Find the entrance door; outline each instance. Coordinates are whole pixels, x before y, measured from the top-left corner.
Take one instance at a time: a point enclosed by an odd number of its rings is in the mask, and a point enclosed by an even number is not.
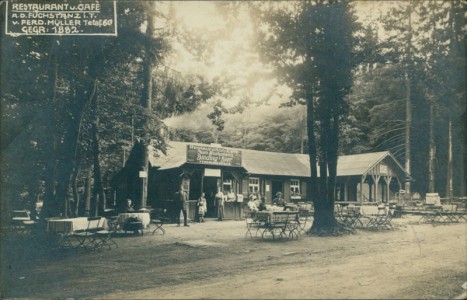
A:
[[[276,197],[276,194],[279,192],[281,192],[283,196],[284,195],[283,186],[283,182],[281,181],[272,181],[272,199],[273,201]]]
[[[217,208],[216,208],[214,203],[215,199],[215,195],[217,191],[218,184],[220,184],[220,179],[216,177],[204,177],[203,186],[203,192],[205,193],[207,204],[207,210],[206,217],[210,217],[213,218],[217,217]]]

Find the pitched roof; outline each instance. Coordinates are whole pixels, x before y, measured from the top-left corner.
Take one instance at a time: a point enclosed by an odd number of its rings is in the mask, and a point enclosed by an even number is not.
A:
[[[361,175],[365,173],[372,167],[390,154],[387,150],[383,152],[379,152],[360,154],[341,156],[339,156],[337,166],[337,176],[344,176]]]
[[[309,158],[308,154],[295,154],[272,152],[232,148],[228,148],[242,151],[242,167],[250,174],[282,176],[310,177]],[[379,152],[341,156],[339,156],[337,167],[337,176],[346,176],[363,175],[371,168],[388,156],[395,160],[393,156],[387,151]],[[159,170],[170,169],[180,167],[186,163],[187,153],[187,145],[210,146],[205,144],[180,142],[173,141],[168,142],[167,155],[164,155],[160,152],[153,152],[150,156],[149,162],[154,167],[158,167]],[[397,165],[402,168],[396,160]]]
[[[242,164],[248,173],[255,174],[267,175],[290,176],[309,177],[310,175],[309,161],[303,160],[302,157],[308,155],[298,154],[292,154],[272,152],[249,150],[242,150]]]

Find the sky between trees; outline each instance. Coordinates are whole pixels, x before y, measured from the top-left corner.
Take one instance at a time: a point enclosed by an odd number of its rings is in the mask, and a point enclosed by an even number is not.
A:
[[[223,15],[212,1],[195,1],[191,2],[166,2],[159,4],[161,9],[166,11],[173,9],[175,20],[179,27],[189,31],[202,32],[201,37],[207,41],[207,46],[213,48],[213,54],[206,62],[195,57],[180,44],[175,42],[172,55],[167,60],[172,69],[185,75],[190,74],[200,75],[210,82],[216,78],[228,79],[234,87],[234,94],[230,97],[221,99],[227,107],[236,105],[244,97],[249,97],[252,101],[252,106],[244,110],[242,119],[263,119],[281,113],[279,106],[288,100],[292,92],[289,87],[279,84],[271,68],[260,61],[258,52],[255,47],[254,18],[248,5],[243,4],[233,27],[229,27]],[[357,1],[355,7],[356,13],[360,21],[365,24],[374,22],[391,7],[402,1]],[[212,108],[212,103],[220,99],[216,98],[201,106],[187,118],[186,114],[166,119],[165,123],[170,127],[179,128],[193,127],[197,123],[208,127],[209,121],[206,116]],[[226,122],[239,120],[239,116],[226,116]],[[379,25],[379,35],[384,37],[384,29]],[[246,80],[253,74],[255,80],[251,81]]]

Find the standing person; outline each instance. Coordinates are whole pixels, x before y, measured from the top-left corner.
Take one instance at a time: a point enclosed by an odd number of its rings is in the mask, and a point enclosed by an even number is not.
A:
[[[224,195],[221,191],[219,188],[215,196],[215,205],[217,208],[218,221],[222,221],[224,217]]]
[[[204,216],[207,210],[206,207],[206,202],[205,193],[203,192],[197,203],[198,209],[199,222],[204,222]]]
[[[189,227],[189,226],[187,222],[187,208],[188,202],[187,204],[188,198],[187,193],[184,191],[182,186],[180,186],[180,190],[179,191],[175,193],[174,197],[175,201],[175,204],[177,208],[177,226],[180,226],[180,211],[182,211],[184,220],[184,226]]]

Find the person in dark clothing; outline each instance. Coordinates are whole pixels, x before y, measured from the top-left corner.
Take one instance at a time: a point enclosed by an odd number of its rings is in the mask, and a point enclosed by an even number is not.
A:
[[[126,205],[124,209],[124,212],[134,212],[134,208],[132,204],[132,200],[131,199],[127,199],[126,201]]]
[[[261,211],[265,211],[266,209],[265,199],[264,196],[261,200],[261,202],[258,207],[258,210]]]
[[[180,226],[180,211],[182,211],[184,220],[184,226],[189,227],[188,223],[187,222],[187,214],[188,198],[187,193],[182,189],[184,188],[180,187],[180,191],[176,192],[174,196],[175,204],[177,208],[177,226]]]

